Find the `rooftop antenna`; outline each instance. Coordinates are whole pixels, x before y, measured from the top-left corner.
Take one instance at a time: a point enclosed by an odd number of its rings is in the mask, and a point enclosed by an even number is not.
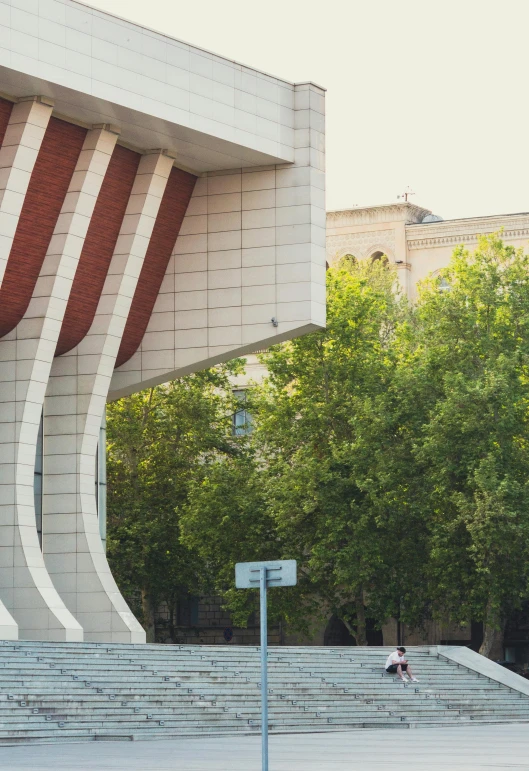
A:
[[[413,192],[409,185],[405,190],[402,194],[397,196],[397,199],[404,199],[405,202],[408,202],[408,197],[416,194]]]

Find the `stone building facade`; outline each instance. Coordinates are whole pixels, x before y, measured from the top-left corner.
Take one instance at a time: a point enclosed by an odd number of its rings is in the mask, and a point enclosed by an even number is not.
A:
[[[529,244],[529,213],[523,213],[445,220],[428,210],[407,202],[327,212],[326,246],[327,261],[330,266],[345,255],[351,255],[359,260],[373,259],[383,254],[387,256],[389,266],[397,271],[398,279],[404,293],[413,300],[418,282],[447,265],[456,246],[462,243],[471,250],[475,248],[480,236],[502,230],[503,241],[514,246],[527,248]]]
[[[169,609],[165,604],[158,608],[155,618],[156,628],[155,642],[201,645],[260,645],[260,631],[258,614],[253,614],[249,620],[247,627],[243,628],[234,626],[228,612],[222,608],[221,598],[214,596],[204,596],[200,597],[192,597],[184,601],[179,608]],[[281,626],[269,624],[268,641],[274,645],[284,644],[285,636]]]

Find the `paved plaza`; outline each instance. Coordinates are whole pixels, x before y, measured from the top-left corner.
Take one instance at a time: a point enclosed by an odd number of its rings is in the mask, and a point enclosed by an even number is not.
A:
[[[527,724],[512,725],[471,726],[463,728],[404,730],[381,730],[272,736],[270,742],[270,771],[405,771],[494,771],[529,768],[529,733]],[[159,771],[260,771],[260,737],[199,738],[152,742],[102,742],[49,746],[24,746],[0,748],[0,768],[4,771],[22,769],[29,771]]]

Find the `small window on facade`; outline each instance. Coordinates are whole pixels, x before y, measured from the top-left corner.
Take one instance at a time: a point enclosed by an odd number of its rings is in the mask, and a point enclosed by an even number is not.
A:
[[[191,595],[184,595],[177,602],[177,611],[176,616],[177,626],[184,627],[194,626],[198,625],[199,617],[199,597]]]
[[[233,434],[238,436],[247,435],[251,433],[253,429],[252,423],[253,423],[250,413],[244,408],[247,400],[247,393],[245,389],[240,390],[235,390],[233,393],[235,397],[241,406],[233,415]]]

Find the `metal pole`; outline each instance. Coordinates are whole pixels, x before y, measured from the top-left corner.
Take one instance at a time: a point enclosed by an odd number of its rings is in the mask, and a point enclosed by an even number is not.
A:
[[[262,771],[268,771],[268,703],[267,698],[268,694],[267,671],[267,568],[263,565],[260,569],[260,623],[261,645],[261,707],[262,745]]]

